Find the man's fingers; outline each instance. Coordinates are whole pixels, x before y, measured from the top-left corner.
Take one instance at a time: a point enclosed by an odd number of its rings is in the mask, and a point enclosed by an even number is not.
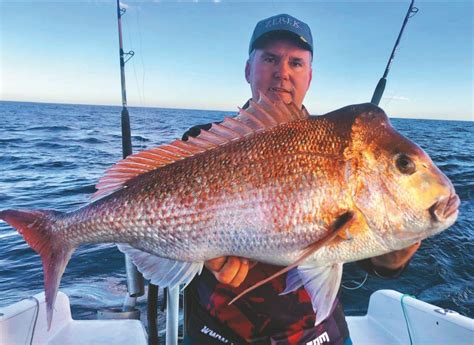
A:
[[[240,286],[245,279],[248,273],[249,269],[249,261],[244,259],[245,260],[241,260],[239,269],[236,274],[232,280],[229,284],[229,285],[233,287],[237,287]]]
[[[417,251],[421,245],[421,241],[420,241],[418,242],[417,242],[413,245],[408,248],[410,253],[413,253]]]
[[[241,261],[239,258],[235,257],[227,257],[227,260],[219,271],[214,273],[215,276],[218,281],[225,284],[230,284],[237,274],[239,270],[241,265]]]
[[[206,261],[205,263],[205,267],[212,272],[215,277],[220,283],[227,284],[233,287],[237,287],[240,286],[247,276],[249,269],[253,268],[258,262],[250,261],[246,258],[236,257],[229,256],[231,257],[220,257]]]
[[[226,262],[228,258],[229,257],[222,256],[224,257],[220,257],[213,259],[209,260],[205,262],[205,267],[209,270],[213,272],[214,274],[222,269]]]

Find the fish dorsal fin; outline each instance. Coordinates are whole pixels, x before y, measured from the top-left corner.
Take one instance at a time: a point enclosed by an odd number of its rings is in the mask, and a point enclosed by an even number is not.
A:
[[[178,161],[215,148],[259,132],[288,122],[307,118],[308,113],[297,108],[293,103],[287,105],[280,101],[272,101],[262,93],[258,102],[250,101],[250,106],[246,109],[240,109],[237,117],[233,118],[227,117],[221,124],[213,124],[209,130],[204,130],[196,137],[189,137],[188,141],[176,140],[171,143],[147,150],[131,155],[120,161],[106,171],[105,175],[100,179],[96,186],[97,191],[92,196],[92,202],[125,187],[127,182],[138,176]]]

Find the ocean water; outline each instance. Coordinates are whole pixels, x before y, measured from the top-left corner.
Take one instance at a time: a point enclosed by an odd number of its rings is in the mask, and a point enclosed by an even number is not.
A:
[[[120,107],[6,102],[0,102],[0,208],[51,208],[65,212],[85,205],[94,191],[94,185],[106,169],[121,158]],[[347,315],[360,315],[366,312],[369,297],[376,289],[395,289],[441,307],[455,310],[464,315],[474,318],[474,226],[471,221],[474,217],[474,122],[392,119],[392,124],[401,132],[424,148],[443,172],[452,180],[461,199],[460,215],[456,224],[447,231],[425,241],[402,276],[395,280],[383,280],[372,276],[357,290],[342,288],[342,299]],[[82,245],[73,255],[62,279],[60,289],[70,296],[74,319],[94,319],[97,309],[121,306],[126,291],[124,262],[123,255],[112,245]],[[31,250],[20,235],[4,222],[0,222],[0,308],[42,291],[43,287],[42,267],[39,256]],[[215,111],[149,108],[130,108],[133,147],[134,153],[181,137],[182,133],[192,125],[219,120],[232,113]],[[365,273],[353,264],[347,264],[344,271],[343,286],[353,287],[364,279]],[[137,300],[144,320],[146,316],[146,297]],[[159,322],[163,325],[163,313],[159,313]]]

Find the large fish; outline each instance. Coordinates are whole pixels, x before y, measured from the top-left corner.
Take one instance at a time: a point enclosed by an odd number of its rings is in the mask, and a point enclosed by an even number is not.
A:
[[[17,228],[31,247],[41,255],[44,271],[48,326],[52,319],[52,310],[62,274],[75,248],[84,243],[114,242],[129,255],[146,278],[161,286],[187,284],[201,271],[204,261],[216,257],[233,255],[287,267],[286,294],[304,285],[311,297],[318,325],[329,314],[339,287],[343,263],[379,255],[403,248],[445,229],[454,223],[458,214],[459,199],[450,181],[433,163],[424,151],[395,130],[382,110],[371,104],[352,105],[318,117],[309,116],[294,106],[271,101],[264,96],[257,103],[252,102],[249,109],[240,111],[236,118],[229,118],[185,142],[180,140],[130,156],[114,165],[99,182],[91,204],[72,212],[64,213],[48,210],[7,210],[0,212],[0,218]]]

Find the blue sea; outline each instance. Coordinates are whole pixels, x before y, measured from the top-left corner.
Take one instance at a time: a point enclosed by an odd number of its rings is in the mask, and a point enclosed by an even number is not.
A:
[[[28,209],[49,208],[64,211],[69,211],[85,205],[94,191],[94,186],[105,170],[121,158],[120,106],[104,106],[0,102],[0,208],[24,208]],[[395,280],[384,280],[370,276],[360,288],[354,290],[342,288],[342,299],[347,315],[360,315],[366,312],[370,294],[378,289],[395,289],[444,308],[448,308],[470,317],[474,317],[474,224],[474,122],[392,119],[392,124],[401,132],[424,148],[443,172],[452,180],[461,199],[460,215],[456,224],[448,230],[425,241],[402,276]],[[112,245],[83,245],[74,253],[61,282],[60,289],[70,296],[74,319],[95,319],[97,309],[121,306],[126,292],[126,283],[123,255]],[[0,222],[0,308],[42,291],[43,287],[42,267],[39,256],[31,250],[20,235],[4,222]],[[233,113],[218,111],[130,107],[133,149],[135,153],[181,137],[182,133],[192,125],[219,120]],[[365,273],[353,264],[347,264],[342,283],[347,287],[354,287],[364,279]],[[144,320],[146,316],[146,297],[141,297],[138,302]],[[161,328],[164,315],[160,312]]]

